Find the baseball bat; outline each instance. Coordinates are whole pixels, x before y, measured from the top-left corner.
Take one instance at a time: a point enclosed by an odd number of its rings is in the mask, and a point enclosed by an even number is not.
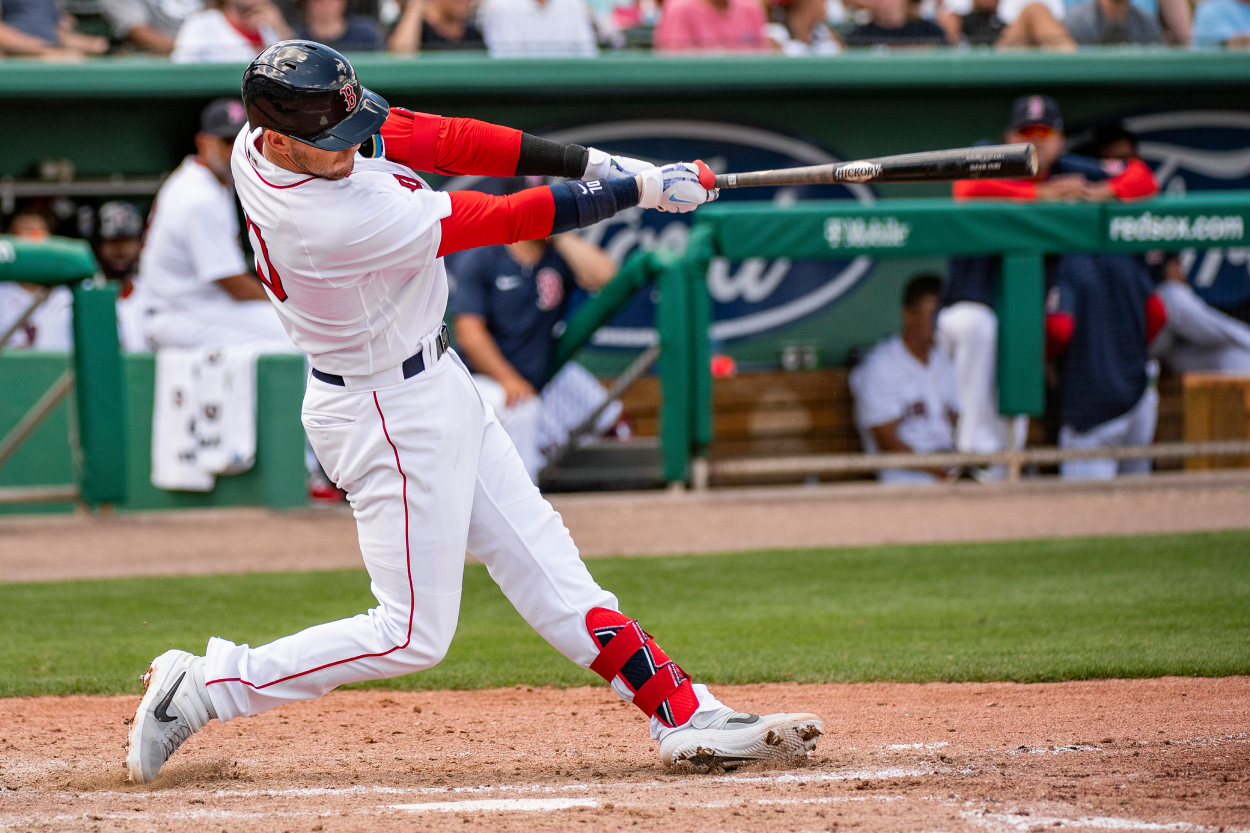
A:
[[[877,182],[937,182],[964,179],[1007,178],[1024,178],[1036,175],[1038,166],[1036,150],[1031,143],[995,145],[895,155],[863,160],[804,167],[716,175],[701,161],[695,160],[700,170],[700,183],[706,188],[729,188]]]

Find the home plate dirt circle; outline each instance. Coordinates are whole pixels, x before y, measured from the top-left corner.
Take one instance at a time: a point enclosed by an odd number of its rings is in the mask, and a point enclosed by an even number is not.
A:
[[[134,709],[136,697],[62,697],[0,699],[0,831],[376,831],[380,830],[957,831],[1028,833],[1056,830],[1250,833],[1250,677],[1214,679],[1176,678],[1024,685],[1002,683],[805,685],[784,684],[716,688],[723,701],[751,711],[810,710],[822,717],[827,731],[812,759],[794,768],[701,774],[665,771],[640,715],[603,688],[424,692],[349,691],[206,729],[189,740],[151,785],[135,787],[123,781],[124,720]]]

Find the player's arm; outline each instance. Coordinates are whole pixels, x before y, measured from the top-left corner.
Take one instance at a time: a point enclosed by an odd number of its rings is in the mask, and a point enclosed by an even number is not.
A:
[[[465,353],[474,369],[489,376],[504,388],[507,407],[512,407],[536,395],[535,389],[515,368],[502,353],[487,327],[485,319],[480,315],[469,313],[460,313],[454,319],[457,347]]]
[[[1090,185],[1088,198],[1093,201],[1130,200],[1147,198],[1158,193],[1158,183],[1149,167],[1143,161],[1134,159],[1127,162],[1122,172],[1101,182],[1095,182]]]
[[[705,189],[699,182],[699,169],[693,164],[678,163],[660,168],[654,168],[632,177],[608,181],[576,181],[528,189],[508,196],[496,196],[470,191],[450,192],[451,214],[441,220],[441,238],[437,256],[476,247],[547,238],[573,229],[584,228],[614,216],[618,212],[635,206],[685,213],[717,197],[718,191]]]
[[[215,283],[223,289],[234,299],[239,301],[262,300],[269,300],[263,285],[256,275],[247,272],[215,280]]]
[[[563,258],[570,268],[578,285],[589,292],[595,292],[601,289],[616,276],[619,266],[602,248],[591,243],[575,233],[568,232],[552,238],[552,244],[558,254]]]
[[[881,453],[915,453],[913,449],[898,437],[898,430],[902,422],[902,418],[886,423],[871,427],[871,431]],[[942,469],[924,469],[938,478],[945,478],[949,472]]]
[[[528,176],[598,179],[626,178],[652,166],[648,163],[608,154],[579,145],[554,142],[515,129],[466,118],[450,118],[393,108],[381,129],[386,158],[417,170],[453,175]]]

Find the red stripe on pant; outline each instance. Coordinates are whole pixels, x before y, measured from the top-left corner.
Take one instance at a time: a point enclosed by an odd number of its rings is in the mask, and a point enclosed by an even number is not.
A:
[[[259,690],[299,677],[335,666],[363,659],[386,656],[395,651],[405,649],[411,642],[412,625],[415,613],[415,589],[413,584],[409,537],[409,515],[406,497],[407,491],[407,479],[402,469],[397,448],[389,436],[384,416],[375,391],[373,395],[376,408],[382,423],[384,434],[393,451],[397,467],[403,481],[402,492],[404,507],[405,546],[410,597],[410,608],[406,641],[383,652],[365,654],[321,665],[315,668],[300,672],[263,684],[256,684],[240,678],[223,678],[206,681],[206,685],[230,682],[235,682]]]

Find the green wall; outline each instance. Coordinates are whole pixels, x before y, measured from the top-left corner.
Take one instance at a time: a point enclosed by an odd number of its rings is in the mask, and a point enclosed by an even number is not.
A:
[[[279,509],[306,505],[305,438],[299,415],[304,387],[304,362],[301,356],[277,355],[259,357],[257,371],[258,396],[257,459],[253,469],[242,474],[217,478],[215,489],[208,493],[174,492],[155,488],[150,481],[151,440],[155,371],[154,354],[128,354],[123,357],[128,419],[126,436],[127,500],[114,508],[129,511],[239,505],[265,505]],[[69,435],[71,399],[62,403],[0,470],[0,486],[18,486],[64,484],[76,482]],[[0,356],[0,383],[5,393],[0,403],[0,435],[9,430],[70,363],[68,354],[9,351]],[[72,510],[72,503],[0,506],[0,513]]]

